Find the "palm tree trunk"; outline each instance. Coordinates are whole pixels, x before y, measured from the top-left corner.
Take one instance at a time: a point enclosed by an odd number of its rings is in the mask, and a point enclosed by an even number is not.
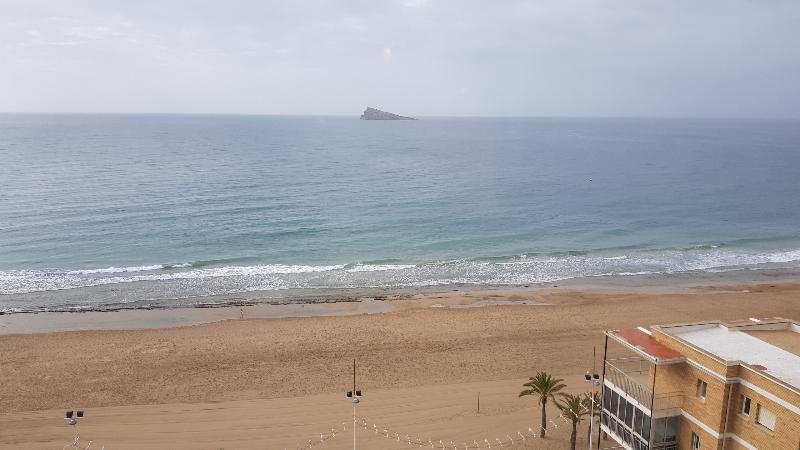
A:
[[[570,442],[571,450],[576,450],[577,425],[577,421],[573,419],[572,424],[572,431],[570,439]]]
[[[541,430],[540,437],[545,439],[546,435],[546,427],[547,423],[546,418],[546,402],[547,402],[546,398],[542,401],[541,406]]]

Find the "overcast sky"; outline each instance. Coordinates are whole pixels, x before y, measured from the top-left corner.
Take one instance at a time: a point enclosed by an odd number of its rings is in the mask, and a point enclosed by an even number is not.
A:
[[[507,0],[503,1],[433,0],[250,1],[0,0],[0,111],[155,112],[358,115],[368,105],[407,115],[482,116],[567,116],[800,117],[800,0]]]

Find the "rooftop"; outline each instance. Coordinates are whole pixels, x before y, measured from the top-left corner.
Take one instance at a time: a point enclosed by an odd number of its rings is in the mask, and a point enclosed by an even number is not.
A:
[[[608,332],[608,336],[628,347],[637,351],[651,361],[657,363],[664,363],[682,361],[683,355],[659,342],[651,336],[650,331],[645,328],[640,327],[635,329],[629,329],[615,330]]]
[[[730,364],[742,363],[784,382],[795,388],[800,388],[800,326],[792,321],[778,318],[751,319],[727,322],[710,322],[695,324],[657,326],[659,330],[677,338],[702,351]]]
[[[789,330],[771,330],[769,331],[743,331],[749,335],[757,338],[770,344],[792,353],[800,357],[800,335],[797,331]]]

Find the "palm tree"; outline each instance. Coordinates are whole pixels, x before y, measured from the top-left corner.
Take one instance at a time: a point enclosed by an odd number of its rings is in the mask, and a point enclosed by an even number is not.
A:
[[[549,398],[555,400],[555,395],[567,386],[562,383],[564,379],[554,378],[551,374],[541,371],[533,377],[530,377],[529,381],[522,386],[530,388],[520,392],[519,397],[530,395],[538,395],[541,408],[541,438],[545,438],[547,422],[546,415],[546,405]]]
[[[560,401],[555,401],[564,416],[570,419],[572,423],[572,431],[570,441],[571,450],[576,450],[577,426],[581,421],[584,416],[590,414],[590,410],[587,407],[585,395],[561,394],[560,397]]]
[[[594,403],[594,413],[590,420],[591,421],[601,416],[601,391],[596,391],[592,393],[588,392],[584,394],[584,400],[586,408],[591,415],[592,407],[592,403]],[[587,440],[591,440],[591,435],[592,427],[588,427],[587,434]]]

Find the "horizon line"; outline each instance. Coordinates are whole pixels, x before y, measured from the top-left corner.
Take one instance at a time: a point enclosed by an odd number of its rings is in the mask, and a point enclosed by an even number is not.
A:
[[[629,115],[417,115],[409,117],[417,118],[440,119],[653,119],[676,120],[758,120],[781,121],[798,121],[800,117],[786,117],[776,116],[768,117],[746,116],[692,116],[670,115],[641,115],[637,116]],[[253,117],[293,117],[338,118],[352,118],[359,119],[360,114],[333,114],[251,113],[221,112],[133,112],[111,111],[98,112],[80,111],[0,111],[0,115],[93,115],[98,116],[102,115],[133,116],[210,116]]]

